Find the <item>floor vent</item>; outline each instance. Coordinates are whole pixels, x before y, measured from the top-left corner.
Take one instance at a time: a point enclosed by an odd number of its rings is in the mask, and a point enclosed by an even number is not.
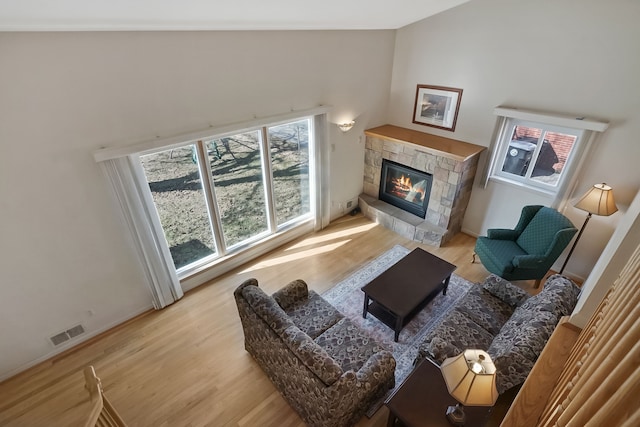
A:
[[[57,346],[67,341],[84,333],[85,331],[84,327],[79,324],[65,331],[50,337],[51,342],[56,346]]]

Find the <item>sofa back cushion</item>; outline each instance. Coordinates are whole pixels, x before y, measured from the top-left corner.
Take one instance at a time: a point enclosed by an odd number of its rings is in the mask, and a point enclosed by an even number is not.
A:
[[[513,307],[495,296],[480,286],[473,286],[456,305],[455,309],[465,315],[483,329],[494,337],[513,313]]]
[[[494,339],[490,347],[495,355],[502,354],[519,353],[529,360],[535,362],[552,333],[559,319],[554,314],[547,312],[532,312],[521,308],[517,308],[510,319],[505,324],[498,335]]]
[[[342,376],[343,371],[339,364],[320,346],[307,335],[294,325],[283,331],[282,338],[287,347],[293,352],[306,368],[312,372],[326,385],[331,385]]]
[[[241,290],[243,296],[257,315],[277,334],[281,335],[283,331],[294,324],[281,307],[276,303],[274,299],[265,293],[262,289],[257,286],[247,286]]]

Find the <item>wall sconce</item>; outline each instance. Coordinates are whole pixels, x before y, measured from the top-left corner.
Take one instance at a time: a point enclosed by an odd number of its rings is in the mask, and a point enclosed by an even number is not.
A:
[[[341,123],[337,124],[338,128],[343,132],[347,132],[352,129],[355,124],[355,121],[352,120],[352,121],[344,123]]]

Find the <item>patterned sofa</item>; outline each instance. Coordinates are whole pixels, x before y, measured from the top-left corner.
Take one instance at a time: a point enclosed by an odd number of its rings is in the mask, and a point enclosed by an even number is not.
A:
[[[309,291],[305,282],[301,280],[295,280],[269,297],[258,285],[257,279],[249,279],[240,285],[234,293],[244,333],[246,350],[251,354],[287,401],[310,426],[336,427],[353,425],[371,405],[394,386],[395,361],[391,353],[385,350],[314,291]]]
[[[467,348],[475,348],[485,350],[490,355],[496,366],[497,371],[496,380],[498,392],[502,393],[511,388],[523,383],[561,317],[572,313],[578,298],[579,288],[566,277],[559,275],[550,276],[539,294],[531,296],[523,290],[496,275],[491,274],[481,286],[475,286],[446,314],[426,337],[420,346],[415,364],[427,357],[440,364],[445,358],[457,355]]]

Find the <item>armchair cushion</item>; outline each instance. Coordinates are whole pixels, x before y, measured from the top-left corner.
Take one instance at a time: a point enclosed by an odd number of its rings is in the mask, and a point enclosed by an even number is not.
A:
[[[514,256],[512,261],[512,265],[516,268],[529,269],[535,269],[539,268],[541,264],[545,262],[546,258],[544,255],[534,255],[528,254],[530,255],[522,255]]]
[[[519,237],[519,233],[517,230],[509,229],[488,229],[487,232],[487,237],[490,239],[506,240],[510,240],[515,241]]]
[[[490,239],[482,236],[477,239],[475,252],[479,255],[482,262],[489,271],[498,275],[503,278],[513,271],[514,268],[513,261],[514,256],[528,255],[515,241],[511,240]]]

